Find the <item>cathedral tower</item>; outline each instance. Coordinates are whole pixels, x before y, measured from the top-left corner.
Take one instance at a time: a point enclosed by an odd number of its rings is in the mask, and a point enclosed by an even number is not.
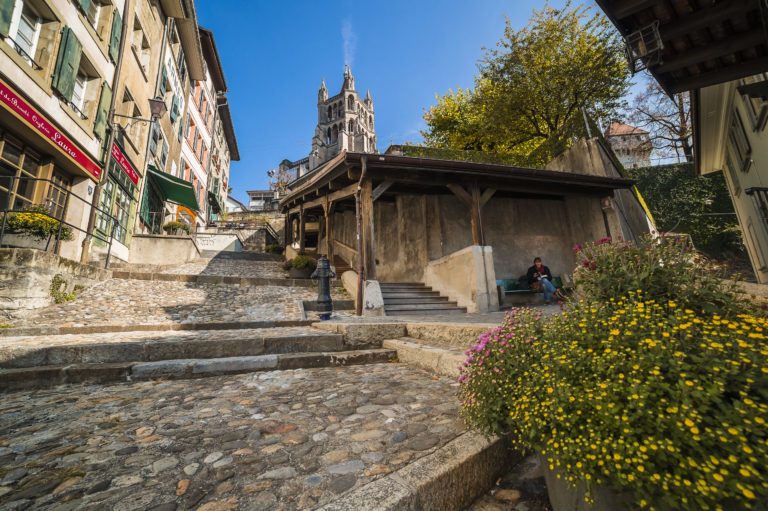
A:
[[[309,158],[310,164],[310,170],[316,168],[337,155],[342,151],[376,153],[376,142],[373,101],[369,89],[363,101],[355,88],[355,81],[349,66],[345,66],[341,91],[337,95],[329,97],[324,78],[318,93],[318,121],[312,141],[312,151]]]

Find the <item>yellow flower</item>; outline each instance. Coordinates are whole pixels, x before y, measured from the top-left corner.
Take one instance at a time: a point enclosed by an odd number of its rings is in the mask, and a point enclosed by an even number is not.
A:
[[[749,499],[755,499],[755,497],[754,493],[750,490],[746,488],[745,487],[742,491],[743,495]]]

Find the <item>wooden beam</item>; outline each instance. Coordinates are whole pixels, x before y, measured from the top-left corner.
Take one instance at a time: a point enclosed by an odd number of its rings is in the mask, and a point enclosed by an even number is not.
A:
[[[701,7],[696,11],[687,15],[681,19],[675,19],[659,27],[660,36],[664,42],[668,42],[674,39],[687,35],[693,31],[705,28],[715,23],[719,23],[743,11],[745,12],[755,7],[740,0],[724,0],[716,3],[710,7]]]
[[[334,249],[333,240],[334,232],[333,219],[335,211],[335,203],[331,202],[326,194],[326,201],[324,205],[326,232],[326,254],[330,264],[334,265]]]
[[[485,206],[488,201],[492,198],[496,191],[496,189],[491,188],[487,188],[482,194],[479,201],[480,205],[481,208]]]
[[[372,196],[373,201],[375,201],[384,193],[394,184],[392,181],[384,181],[377,186],[373,191]]]
[[[684,50],[673,57],[668,58],[660,65],[651,68],[651,71],[658,73],[666,73],[671,72],[707,61],[716,59],[730,55],[734,53],[748,49],[757,45],[765,41],[766,35],[761,26],[745,32],[737,33],[725,39],[708,44],[705,46]]]
[[[470,212],[471,218],[471,224],[473,243],[475,245],[483,246],[484,244],[483,234],[482,215],[480,204],[480,193],[478,184],[473,184],[471,188],[472,195],[471,196]]]
[[[473,203],[473,200],[470,194],[461,186],[457,184],[447,184],[446,187],[463,202],[468,206],[471,207]]]
[[[366,178],[362,184],[360,195],[361,219],[363,250],[363,261],[364,271],[363,276],[365,280],[377,280],[377,276],[375,259],[374,220],[372,180]]]
[[[303,254],[305,247],[305,224],[304,205],[302,204],[300,205],[299,218],[299,252]]]
[[[661,4],[660,0],[620,0],[612,3],[611,4],[616,7],[611,8],[609,14],[612,14],[617,20],[621,20],[627,17],[638,13],[653,6]]]
[[[729,81],[764,72],[768,67],[768,57],[761,57],[761,58],[738,64],[728,66],[717,70],[688,77],[678,80],[671,79],[669,87],[665,90],[671,94],[697,89],[716,84]]]
[[[337,191],[327,194],[328,199],[333,202],[353,195],[355,194],[357,187],[357,183],[353,183]],[[321,206],[325,203],[325,195],[312,200],[301,202],[299,206],[289,210],[289,213],[293,213],[298,212],[301,206],[306,210]]]

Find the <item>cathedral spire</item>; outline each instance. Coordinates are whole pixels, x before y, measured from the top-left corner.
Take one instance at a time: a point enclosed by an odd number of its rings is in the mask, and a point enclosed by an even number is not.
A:
[[[328,90],[326,86],[324,78],[323,77],[321,86],[318,93],[318,101],[322,102],[328,99]]]
[[[342,90],[355,90],[354,78],[351,71],[351,67],[347,64],[345,64],[344,79]]]

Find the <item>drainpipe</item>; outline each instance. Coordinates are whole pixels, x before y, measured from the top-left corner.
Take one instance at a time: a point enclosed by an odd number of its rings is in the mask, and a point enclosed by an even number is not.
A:
[[[356,316],[362,316],[363,291],[363,259],[362,236],[361,200],[362,183],[365,178],[367,170],[367,158],[364,154],[361,158],[362,171],[355,196],[356,210],[357,232],[358,264],[357,298],[356,303]]]
[[[81,263],[86,264],[89,258],[90,245],[94,230],[97,210],[100,199],[100,195],[103,183],[108,174],[109,163],[111,158],[111,148],[114,142],[116,131],[113,123],[119,83],[122,67],[123,58],[129,26],[128,19],[128,14],[132,12],[132,0],[125,0],[123,14],[120,45],[114,74],[112,87],[113,93],[110,105],[109,113],[107,122],[110,132],[105,150],[106,152],[106,162],[104,171],[96,184],[85,237],[82,244],[81,257]]]

